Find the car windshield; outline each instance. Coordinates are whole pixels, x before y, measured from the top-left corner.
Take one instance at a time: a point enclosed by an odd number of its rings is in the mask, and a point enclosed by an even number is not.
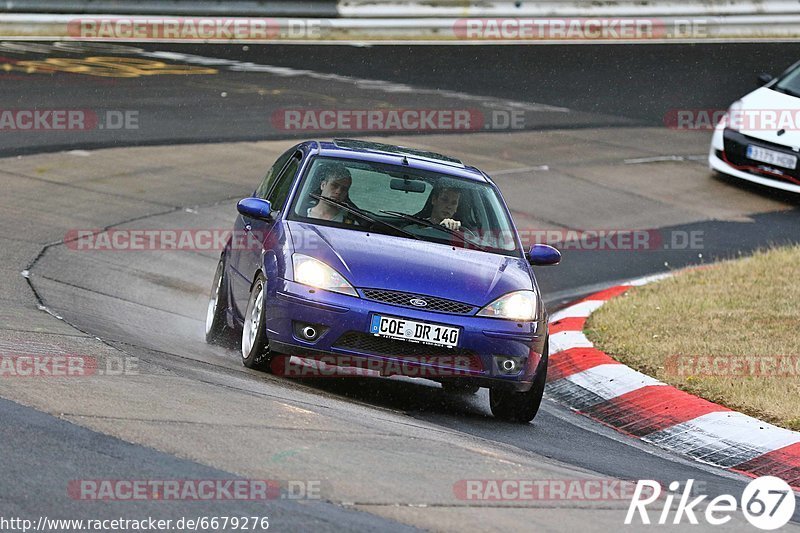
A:
[[[800,65],[799,65],[782,76],[773,88],[778,91],[795,96],[800,97]]]
[[[319,156],[314,158],[303,180],[289,215],[290,219],[357,230],[375,232],[510,255],[519,255],[519,249],[509,217],[494,188],[487,183],[459,177],[400,166],[358,160],[340,159]]]

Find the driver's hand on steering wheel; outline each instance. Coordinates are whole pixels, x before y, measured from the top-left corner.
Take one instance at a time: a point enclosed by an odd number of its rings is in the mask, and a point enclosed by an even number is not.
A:
[[[460,222],[450,218],[448,218],[441,221],[440,224],[451,230],[458,230],[462,227]]]

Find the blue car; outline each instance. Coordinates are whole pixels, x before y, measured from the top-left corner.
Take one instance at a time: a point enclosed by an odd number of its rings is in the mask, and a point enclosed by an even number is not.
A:
[[[251,197],[241,200],[233,232],[216,269],[206,321],[206,339],[210,342],[241,336],[242,361],[246,367],[286,373],[287,361],[320,361],[337,368],[350,366],[378,371],[382,375],[407,375],[437,380],[446,390],[464,392],[489,387],[491,413],[504,420],[530,422],[538,411],[545,385],[548,360],[548,319],[531,266],[558,264],[561,254],[551,246],[536,244],[525,252],[499,190],[486,174],[455,159],[431,152],[373,142],[339,139],[332,141],[307,141],[293,147],[279,157]]]

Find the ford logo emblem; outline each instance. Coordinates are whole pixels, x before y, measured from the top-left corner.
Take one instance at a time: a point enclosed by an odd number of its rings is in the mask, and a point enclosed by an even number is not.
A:
[[[421,307],[425,307],[428,305],[426,301],[421,299],[415,298],[410,300],[410,303],[414,306]]]

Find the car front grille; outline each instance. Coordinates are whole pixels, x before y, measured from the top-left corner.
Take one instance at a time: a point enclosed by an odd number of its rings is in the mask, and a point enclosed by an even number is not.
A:
[[[789,148],[785,146],[747,136],[727,128],[724,132],[724,159],[730,164],[741,167],[750,167],[746,169],[752,173],[766,176],[775,179],[796,183],[800,178],[800,169],[789,169],[773,167],[782,172],[783,176],[760,169],[760,167],[770,167],[763,163],[749,159],[747,155],[747,146],[752,145],[777,151],[796,156],[800,156]]]
[[[474,306],[467,304],[450,300],[434,297],[403,292],[378,289],[362,289],[365,298],[371,300],[398,306],[436,312],[454,314],[469,314],[476,310]],[[412,300],[421,300],[425,302],[426,306],[416,306],[411,303]]]
[[[436,364],[435,359],[442,358],[442,365],[451,366],[455,360],[460,362],[459,367],[475,370],[482,370],[482,363],[476,352],[465,349],[432,346],[381,337],[366,333],[355,331],[349,331],[342,335],[332,347],[336,348],[363,353],[417,361],[421,361]]]

